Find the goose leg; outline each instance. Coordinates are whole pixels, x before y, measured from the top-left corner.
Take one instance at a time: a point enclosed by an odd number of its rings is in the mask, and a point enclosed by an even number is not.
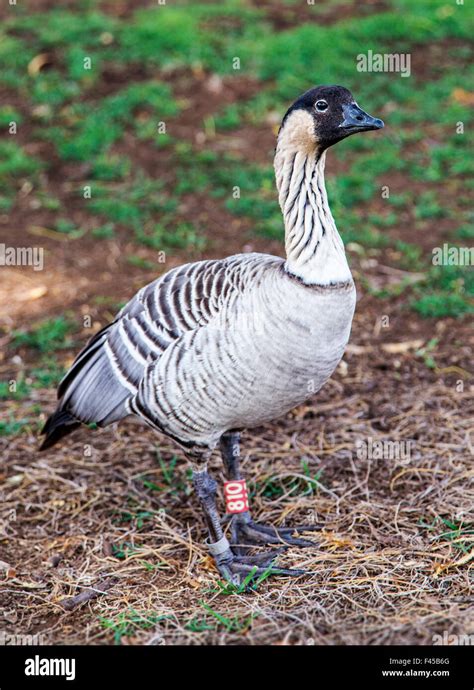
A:
[[[320,528],[314,525],[278,528],[271,525],[266,525],[254,522],[249,510],[232,514],[231,523],[232,546],[237,550],[240,546],[270,544],[277,544],[284,547],[293,546],[298,546],[302,547],[315,546],[314,542],[292,536],[296,532],[313,531]],[[240,434],[236,432],[229,432],[222,436],[220,442],[220,448],[226,475],[228,481],[241,481],[240,462]]]
[[[194,486],[204,512],[208,528],[209,535],[207,545],[221,575],[227,580],[237,585],[242,584],[250,575],[251,579],[267,574],[294,576],[303,574],[303,571],[273,567],[273,562],[282,549],[255,556],[245,556],[234,553],[229,542],[223,532],[215,501],[217,482],[208,474],[207,470],[198,470],[193,472]]]

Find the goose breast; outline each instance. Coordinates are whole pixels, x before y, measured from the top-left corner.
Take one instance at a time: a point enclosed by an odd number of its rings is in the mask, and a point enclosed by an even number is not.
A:
[[[355,289],[352,283],[339,289],[330,288],[318,289],[306,286],[288,276],[283,269],[283,261],[275,257],[274,261],[266,261],[255,279],[233,300],[229,300],[204,327],[189,332],[167,348],[159,359],[148,366],[137,394],[138,407],[146,410],[150,421],[171,435],[185,441],[214,445],[226,430],[234,428],[252,428],[284,414],[319,390],[335,369],[342,356],[349,337],[355,302]]]

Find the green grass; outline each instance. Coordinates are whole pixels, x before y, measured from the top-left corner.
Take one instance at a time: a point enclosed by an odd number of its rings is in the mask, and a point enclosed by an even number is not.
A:
[[[55,223],[54,228],[57,232],[62,233],[68,235],[71,239],[75,239],[81,237],[85,232],[76,226],[74,222],[69,220],[65,218],[58,218]]]
[[[17,37],[8,34],[6,25],[0,28],[0,63],[3,67],[0,71],[0,83],[15,89],[25,84],[27,80],[26,76],[28,63],[34,56],[34,48],[28,46],[27,42]]]
[[[354,69],[355,56],[370,49],[378,53],[391,52],[394,43],[399,51],[410,44],[419,44],[451,37],[468,39],[472,31],[474,14],[463,7],[453,5],[453,12],[445,16],[435,10],[445,7],[444,0],[422,0],[414,6],[402,1],[393,3],[394,7],[403,12],[403,16],[395,12],[380,13],[361,19],[354,19],[338,23],[328,28],[308,24],[268,38],[261,48],[260,76],[271,79],[277,74],[277,93],[289,99],[307,81],[309,69],[315,71],[319,83],[347,83],[350,88],[357,88],[362,95],[369,98],[375,105],[384,103],[393,97],[397,102],[400,95],[412,89],[405,84],[409,79],[396,78],[384,73],[373,73],[369,80]]]
[[[256,493],[270,499],[283,496],[292,496],[313,495],[319,491],[321,475],[320,469],[313,474],[306,460],[302,458],[301,463],[301,476],[293,476],[289,475],[284,477],[269,477],[263,482],[257,484],[256,489]]]
[[[141,268],[145,270],[152,270],[156,265],[152,262],[137,255],[128,255],[127,258],[127,262],[132,265],[138,268]]]
[[[172,456],[169,460],[165,460],[158,449],[155,453],[157,461],[161,471],[160,485],[148,480],[143,480],[143,485],[147,488],[153,491],[165,491],[175,495],[182,494],[187,496],[191,494],[190,481],[192,473],[188,470],[184,473],[177,468],[178,456]]]
[[[147,478],[146,474],[141,477],[141,482],[144,488],[152,492],[160,493],[164,492],[176,495],[181,494],[187,496],[191,494],[191,488],[190,484],[192,473],[188,469],[184,473],[177,466],[178,456],[173,456],[169,459],[164,460],[158,448],[155,453],[159,467],[160,473],[155,475],[153,480]]]
[[[463,240],[474,240],[474,225],[466,225],[468,224],[460,226],[455,233],[456,238]]]
[[[12,136],[10,141],[6,140],[0,141],[0,177],[4,179],[8,185],[10,177],[21,177],[32,176],[40,170],[42,165],[39,161],[26,153],[22,147],[14,141]]]
[[[453,317],[457,318],[470,313],[474,313],[474,305],[470,302],[461,294],[449,294],[439,291],[432,291],[415,300],[411,301],[410,306],[424,318],[436,318]]]
[[[7,105],[0,107],[0,129],[8,128],[11,122],[14,122],[18,125],[23,122],[23,116],[14,108]]]
[[[39,172],[45,167],[43,162],[27,153],[21,145],[15,141],[15,135],[6,134],[8,138],[0,141],[0,213],[8,213],[14,206],[16,198],[17,189],[25,178],[36,184]]]
[[[425,318],[459,317],[474,312],[474,272],[472,266],[432,266],[428,272],[425,280],[416,286],[415,291],[416,299],[411,301],[411,307]]]
[[[51,71],[41,73],[31,82],[30,87],[31,101],[36,104],[44,106],[46,109],[44,117],[47,121],[52,121],[55,110],[57,110],[67,102],[79,98],[81,94],[81,85],[66,78],[59,72]]]
[[[220,613],[201,600],[200,604],[203,609],[213,618],[217,621],[216,630],[223,630],[227,632],[233,632],[242,634],[247,631],[258,614],[253,613],[247,616],[242,619],[238,616],[233,616],[231,617]],[[196,630],[196,625],[200,622],[194,620],[194,630]],[[187,624],[188,629],[193,629],[190,623]],[[206,621],[201,621],[201,631],[203,625]],[[251,578],[246,583],[250,582]]]
[[[65,369],[52,358],[43,356],[40,360],[40,366],[29,369],[27,373],[23,374],[16,378],[12,378],[7,381],[0,382],[0,399],[21,400],[28,398],[33,388],[49,388],[57,386],[59,382],[65,373]]]
[[[21,400],[26,398],[30,395],[31,387],[23,377],[18,379],[11,379],[7,381],[0,381],[0,400]]]
[[[155,629],[160,622],[166,620],[170,616],[145,611],[141,612],[132,608],[130,608],[112,617],[99,616],[98,620],[103,628],[110,630],[113,634],[114,643],[119,645],[124,637],[130,637],[136,634],[140,631],[147,631]]]
[[[92,236],[98,239],[113,239],[115,236],[115,223],[109,222],[101,225],[92,229]]]
[[[117,511],[117,518],[113,521],[117,523],[117,524],[132,523],[135,531],[139,530],[151,520],[152,520],[155,514],[155,511],[150,511],[140,510],[133,512],[126,511],[120,510],[122,511]]]
[[[33,368],[28,372],[28,376],[32,381],[32,386],[36,388],[53,388],[57,386],[65,374],[66,370],[63,365],[60,364],[55,357],[50,354],[42,356],[38,362],[39,366]]]
[[[453,520],[445,518],[441,518],[445,530],[439,535],[438,539],[446,539],[453,542],[454,547],[465,554],[471,550],[472,546],[472,538],[474,535],[474,523],[468,523],[458,520]]]
[[[52,211],[59,211],[63,208],[60,199],[50,195],[47,191],[39,190],[36,196],[36,200],[41,208]]]
[[[94,180],[109,181],[113,181],[122,180],[128,177],[132,168],[132,161],[125,156],[121,155],[121,156],[106,154],[102,154],[95,156],[92,163],[91,176]]]
[[[64,316],[53,319],[49,319],[39,323],[27,330],[18,330],[13,332],[12,337],[12,347],[27,347],[36,350],[42,354],[52,353],[58,350],[67,348],[72,346],[73,342],[71,337],[71,333],[75,328],[74,324]]]
[[[264,38],[266,26],[261,22],[255,21],[262,13],[234,0],[226,0],[218,5],[202,3],[189,3],[185,6],[162,7],[139,10],[135,13],[133,23],[123,23],[116,35],[118,40],[109,48],[108,55],[116,61],[141,61],[161,66],[174,65],[204,65],[213,70],[230,73],[232,69],[232,59],[236,54],[244,61],[251,60],[252,44]]]
[[[13,195],[10,196],[0,195],[0,213],[8,213],[12,208],[14,204],[15,200]]]
[[[104,172],[104,156],[112,144],[121,138],[127,125],[132,125],[139,130],[141,126],[140,121],[135,118],[138,109],[150,113],[157,122],[175,115],[178,109],[168,86],[156,81],[151,81],[131,85],[112,95],[104,98],[95,107],[79,102],[67,108],[62,117],[62,125],[49,128],[45,133],[45,137],[54,142],[60,156],[65,160],[92,162],[95,167],[95,174]],[[117,159],[115,159],[115,170],[117,165]],[[121,171],[123,177],[123,167]]]
[[[434,358],[434,353],[439,342],[439,338],[431,338],[423,347],[419,349],[415,352],[415,356],[421,358],[423,362],[428,369],[436,369],[436,362]]]
[[[395,249],[402,255],[399,264],[400,268],[410,271],[418,271],[423,269],[424,265],[422,261],[422,250],[420,246],[416,244],[402,241],[403,240],[395,240]]]
[[[208,133],[231,132],[242,125],[265,125],[278,119],[296,96],[315,83],[342,83],[352,89],[361,106],[387,120],[386,136],[354,136],[329,153],[347,164],[342,174],[328,179],[328,191],[335,218],[344,240],[363,254],[390,248],[399,268],[429,273],[423,286],[401,285],[377,293],[380,297],[404,293],[407,304],[425,317],[461,316],[470,312],[470,292],[464,275],[454,280],[432,272],[416,243],[416,233],[428,233],[437,221],[453,222],[453,238],[468,242],[473,236],[467,213],[472,193],[473,159],[467,152],[471,146],[474,114],[464,97],[474,76],[470,39],[474,29],[473,7],[439,0],[388,0],[384,11],[350,17],[323,27],[316,22],[302,22],[282,31],[271,30],[266,7],[256,8],[237,0],[208,3],[182,2],[139,9],[126,19],[107,14],[95,0],[88,0],[72,10],[57,8],[34,14],[19,4],[0,28],[0,81],[25,101],[21,112],[7,101],[0,109],[0,130],[15,120],[21,128],[32,111],[33,139],[47,139],[65,162],[84,164],[85,179],[77,186],[92,185],[92,199],[83,201],[83,210],[91,216],[92,236],[97,241],[124,237],[155,251],[204,250],[206,228],[179,216],[180,196],[202,193],[211,196],[232,214],[248,220],[253,232],[271,239],[283,239],[283,226],[275,192],[271,159],[263,166],[234,155],[195,151],[193,145],[157,131],[158,122],[171,123],[183,104],[176,99],[165,71],[178,68],[192,78],[203,72],[250,78],[260,86],[257,92],[208,114],[202,126]],[[26,177],[35,183],[34,198],[56,218],[50,226],[74,240],[84,233],[69,220],[60,200],[50,196],[40,172],[50,167],[52,161],[36,159],[11,137],[0,141],[0,175],[6,183],[0,195],[0,214],[10,211],[16,202],[16,183]],[[413,57],[426,56],[427,76],[416,68],[409,79],[386,73],[361,74],[355,67],[358,53],[373,52],[411,52]],[[155,149],[157,157],[165,146],[176,178],[168,186],[138,170],[134,157],[112,152],[125,133],[142,145],[144,141]],[[371,210],[384,184],[390,186],[394,172],[406,182],[390,193],[385,212]],[[401,215],[410,216],[415,238],[408,243],[395,240]],[[32,75],[27,66],[36,55],[47,52],[49,66]],[[106,70],[117,74],[117,84],[103,96],[99,95]],[[151,271],[153,263],[132,252],[129,263]],[[444,60],[431,59],[429,50],[437,47]],[[92,70],[84,70],[84,58],[92,58]],[[464,134],[455,133],[458,122],[464,124]],[[240,69],[232,69],[235,56],[240,59]],[[327,5],[312,8],[316,17]],[[236,186],[241,198],[232,197]]]
[[[257,591],[261,584],[274,574],[274,571],[279,568],[275,565],[270,565],[259,575],[257,575],[257,567],[255,566],[247,575],[239,585],[225,580],[217,580],[217,587],[212,587],[207,591],[227,596],[231,596],[235,594],[243,594],[252,591]],[[214,614],[217,619],[220,620],[219,616]]]
[[[92,213],[100,217],[109,228],[118,224],[125,226],[133,233],[136,242],[155,250],[160,251],[177,248],[202,248],[205,241],[198,229],[190,223],[180,221],[176,215],[177,201],[164,191],[162,182],[148,178],[142,171],[136,171],[134,177],[122,183],[96,183],[92,185],[92,198],[88,202],[88,207]],[[154,218],[161,218],[158,223]]]
[[[421,519],[420,526],[430,532],[434,541],[440,541],[440,540],[452,542],[454,548],[463,554],[467,554],[472,548],[472,538],[474,534],[474,522],[467,522],[457,519],[449,517],[438,516],[428,522]]]
[[[176,201],[170,198],[163,190],[163,186],[159,181],[148,178],[139,171],[132,180],[126,183],[96,183],[92,185],[92,198],[88,202],[88,206],[91,212],[101,215],[109,221],[125,225],[138,232],[142,226],[151,222],[154,216],[172,212],[176,207]]]
[[[35,431],[37,426],[31,417],[17,419],[13,417],[12,413],[9,413],[8,418],[0,420],[0,436],[16,436],[25,433]]]
[[[66,10],[54,9],[45,13],[23,13],[19,19],[12,18],[6,21],[6,28],[15,27],[20,34],[33,35],[38,42],[45,49],[74,46],[81,46],[84,50],[93,48],[101,45],[101,37],[105,31],[113,31],[117,26],[117,22],[112,17],[94,10],[90,11],[83,9],[77,13]]]
[[[119,560],[125,560],[129,557],[139,552],[139,549],[129,542],[123,542],[112,545],[112,555]]]
[[[440,202],[435,191],[433,190],[428,190],[420,194],[417,200],[415,208],[415,218],[420,219],[440,218],[446,215],[446,210]]]
[[[32,328],[13,331],[11,337],[11,347],[14,349],[27,347],[35,351],[36,366],[28,366],[20,373],[0,382],[0,400],[18,401],[28,399],[34,389],[56,388],[66,371],[58,358],[59,353],[74,344],[71,334],[76,328],[73,322],[64,316],[36,323]],[[17,420],[11,419],[4,422],[1,433],[6,434],[20,433],[30,428],[30,420]]]

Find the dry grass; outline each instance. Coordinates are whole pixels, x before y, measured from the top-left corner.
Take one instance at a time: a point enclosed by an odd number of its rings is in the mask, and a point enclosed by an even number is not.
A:
[[[349,373],[340,372],[315,401],[274,425],[259,429],[244,437],[245,473],[256,493],[252,503],[255,517],[276,524],[321,523],[314,549],[290,549],[279,562],[306,569],[312,573],[294,580],[268,579],[250,593],[229,593],[219,585],[219,577],[203,545],[204,523],[193,496],[185,462],[180,455],[173,468],[174,446],[132,421],[102,432],[81,432],[75,440],[47,455],[35,455],[36,439],[20,436],[5,447],[4,492],[4,536],[1,540],[0,558],[10,566],[1,583],[2,608],[9,632],[25,634],[43,633],[45,643],[200,644],[395,644],[430,644],[435,633],[474,633],[472,595],[474,474],[468,443],[473,421],[469,395],[436,381],[427,382],[414,375],[402,382],[393,370],[380,372],[377,356],[348,355]],[[356,441],[367,439],[414,442],[410,459],[360,459],[356,452]],[[61,600],[105,583],[109,591],[73,611],[64,611]],[[220,475],[220,462],[216,456],[212,469]],[[269,498],[269,480],[275,497]]]

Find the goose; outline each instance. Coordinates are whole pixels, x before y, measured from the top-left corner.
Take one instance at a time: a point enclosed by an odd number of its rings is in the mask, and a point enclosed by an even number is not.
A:
[[[348,88],[332,85],[313,87],[298,98],[284,115],[278,134],[274,160],[277,191],[284,222],[286,258],[258,253],[244,253],[217,260],[204,260],[175,267],[138,291],[111,322],[94,335],[77,357],[59,385],[57,410],[46,421],[41,451],[47,449],[81,425],[95,422],[100,428],[134,414],[179,445],[192,468],[194,489],[204,512],[208,533],[205,542],[221,576],[234,584],[264,573],[291,576],[300,575],[303,570],[275,567],[276,557],[290,546],[315,545],[311,540],[297,536],[315,525],[279,528],[254,521],[250,509],[246,484],[240,468],[240,432],[265,424],[289,412],[320,390],[340,362],[350,334],[356,299],[355,287],[342,242],[329,207],[324,176],[326,149],[352,134],[381,129],[385,123],[361,110]],[[224,492],[229,529],[226,534],[216,505],[217,483],[207,470],[209,458],[219,448],[225,473]],[[254,556],[248,550],[257,544],[271,546]]]

